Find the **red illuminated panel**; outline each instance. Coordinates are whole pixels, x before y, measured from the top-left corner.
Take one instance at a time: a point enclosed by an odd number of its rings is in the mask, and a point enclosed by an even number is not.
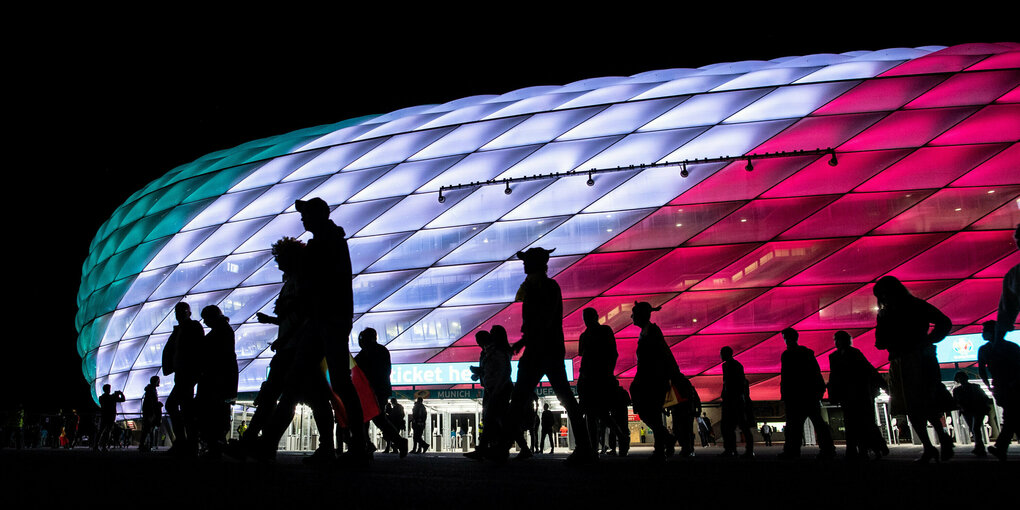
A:
[[[1010,269],[1020,263],[1020,251],[1016,251],[1007,256],[983,270],[974,275],[979,278],[1003,278],[1008,271]]]
[[[913,235],[864,237],[787,281],[787,285],[804,285],[830,283],[867,282],[876,279],[885,272],[920,252],[947,238],[949,234],[921,234]]]
[[[1015,70],[959,74],[951,77],[930,91],[906,105],[906,108],[925,108],[974,105],[984,105],[992,102],[1013,88],[1020,84],[1020,71]]]
[[[705,291],[697,292],[684,292],[674,299],[663,305],[662,310],[654,314],[652,320],[659,325],[665,335],[682,335],[694,333],[747,302],[763,293],[765,289],[741,289],[739,290]]]
[[[1016,249],[1011,231],[984,231],[980,232],[960,232],[888,273],[902,280],[909,280],[965,278],[983,269],[997,260]]]
[[[1016,171],[1020,166],[1020,144],[1014,143],[952,183],[952,186],[980,186],[991,185],[1020,184],[1020,171]]]
[[[999,69],[1020,68],[1020,51],[1012,51],[1005,53],[991,56],[974,65],[967,69],[969,71],[980,70]]]
[[[820,148],[837,147],[846,141],[880,120],[885,114],[868,113],[860,114],[804,118],[754,149],[750,153],[778,152],[798,150],[812,150]]]
[[[758,244],[739,244],[716,246],[679,248],[662,257],[607,292],[612,295],[635,294],[666,291],[671,292],[679,292],[685,290],[718,270],[726,264],[754,249]]]
[[[838,154],[838,167],[828,166],[829,158],[823,157],[764,193],[762,197],[769,198],[838,193],[845,193],[908,154],[910,150],[900,149],[899,150],[877,151]]]
[[[991,312],[997,309],[1002,288],[1002,281],[998,279],[968,279],[928,300],[933,305],[947,315],[955,325],[964,325],[974,323]]]
[[[830,304],[846,294],[856,289],[858,285],[841,285],[794,287],[782,287],[773,289],[705,328],[702,333],[730,333],[760,331],[778,331],[800,321],[814,312]]]
[[[643,251],[591,254],[578,261],[562,272],[554,278],[560,285],[564,298],[587,297],[595,296],[643,267],[666,252],[666,250],[647,250]]]
[[[881,74],[882,77],[951,72],[960,71],[983,59],[986,55],[947,55],[937,52],[919,58],[908,61]]]
[[[960,230],[981,218],[1020,193],[1020,186],[991,188],[955,188],[943,189],[914,207],[874,230],[875,234],[891,234],[921,232],[952,231]]]
[[[799,271],[848,244],[851,239],[822,239],[824,240],[782,241],[769,243],[737,261],[693,287],[693,290],[709,290],[730,288],[769,287],[777,285]]]
[[[747,199],[754,198],[780,181],[788,177],[818,158],[818,156],[800,156],[771,159],[755,160],[753,172],[745,171],[746,161],[735,161],[675,199],[671,204],[685,204],[715,202],[724,200]]]
[[[898,111],[891,114],[838,148],[842,151],[872,150],[922,146],[954,125],[975,112],[976,108],[968,107],[927,110]]]
[[[863,235],[892,217],[930,195],[932,191],[915,190],[878,193],[855,193],[842,196],[834,202],[780,235],[779,239],[800,239]]]
[[[763,341],[771,334],[767,333],[749,333],[747,334],[723,335],[697,335],[691,336],[674,345],[671,350],[678,363],[681,371],[688,376],[695,375],[707,371],[714,374],[721,374],[721,365],[720,350],[723,346],[729,346],[738,353]]]
[[[676,294],[652,294],[650,295],[638,295],[603,297],[597,298],[586,303],[581,307],[577,307],[573,313],[568,314],[563,323],[565,338],[570,339],[577,339],[586,328],[582,316],[583,308],[591,307],[596,309],[599,314],[599,322],[609,326],[622,337],[631,336],[637,337],[640,331],[633,327],[631,317],[631,310],[635,302],[645,301],[656,307],[671,298]],[[625,331],[630,325],[632,332]]]
[[[947,77],[930,75],[868,80],[831,101],[814,112],[814,115],[822,115],[841,114],[895,110],[929,90]]]
[[[1020,104],[998,104],[988,106],[954,127],[931,142],[932,145],[949,145],[975,143],[1006,142],[1016,142],[1020,137]]]
[[[875,326],[877,317],[878,305],[873,293],[874,284],[868,284],[817,312],[810,317],[796,324],[795,329],[801,330],[824,329],[870,328]],[[904,282],[912,294],[920,298],[925,299],[948,288],[957,281],[951,280],[940,280],[924,282]]]
[[[979,145],[975,146],[929,147],[921,148],[888,168],[858,187],[855,191],[880,191],[942,187],[988,159],[1001,150],[1002,146],[992,145]]]
[[[808,216],[837,198],[836,195],[756,200],[738,210],[687,242],[687,245],[706,245],[769,240],[804,218]]]
[[[663,207],[609,241],[596,251],[607,252],[654,248],[676,247],[746,203],[742,201]]]
[[[613,373],[619,375],[636,366],[636,354],[637,338],[626,338],[616,337],[618,356],[616,367]]]

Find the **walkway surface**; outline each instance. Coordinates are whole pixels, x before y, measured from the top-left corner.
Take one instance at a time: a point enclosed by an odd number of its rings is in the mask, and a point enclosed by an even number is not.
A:
[[[654,503],[687,507],[692,504],[762,509],[791,504],[841,508],[871,505],[996,501],[999,493],[1016,503],[1020,471],[1020,446],[1012,445],[1009,462],[971,456],[968,447],[957,447],[957,456],[947,463],[919,465],[912,461],[920,455],[920,447],[897,446],[881,461],[855,462],[814,460],[817,449],[807,447],[801,461],[776,460],[779,447],[759,448],[756,459],[719,458],[719,447],[698,448],[696,458],[673,458],[659,465],[647,461],[651,449],[637,446],[627,458],[603,457],[597,464],[574,467],[564,465],[565,454],[543,455],[524,461],[509,461],[503,465],[467,460],[458,453],[429,453],[400,459],[395,455],[377,453],[370,467],[364,470],[315,469],[300,462],[303,455],[282,453],[274,463],[182,460],[157,452],[143,454],[133,449],[96,453],[85,450],[0,450],[0,484],[6,508],[51,507],[54,503],[93,502],[106,505],[148,505],[185,504],[195,510],[225,503],[232,508],[266,508],[322,501],[336,508],[517,508],[523,510],[546,504],[592,503],[599,507]]]

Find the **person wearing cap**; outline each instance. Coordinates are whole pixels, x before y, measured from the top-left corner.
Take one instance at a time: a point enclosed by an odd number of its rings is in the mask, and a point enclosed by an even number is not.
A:
[[[511,398],[510,408],[502,431],[500,446],[487,450],[487,458],[499,461],[505,460],[510,447],[516,438],[514,431],[520,430],[520,421],[525,417],[532,395],[543,376],[547,376],[558,399],[566,410],[578,445],[566,461],[571,464],[587,462],[597,459],[583,420],[583,416],[567,380],[564,364],[565,354],[564,335],[562,325],[563,312],[562,295],[559,285],[547,275],[549,255],[554,251],[536,247],[516,254],[523,262],[526,278],[518,290],[515,300],[522,303],[522,338],[513,345],[515,353],[525,350],[519,361],[517,379]]]

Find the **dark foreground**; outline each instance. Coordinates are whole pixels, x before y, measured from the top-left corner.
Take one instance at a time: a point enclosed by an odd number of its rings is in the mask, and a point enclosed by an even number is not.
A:
[[[920,455],[920,447],[894,446],[891,456],[877,462],[815,461],[817,449],[807,448],[801,461],[777,461],[778,448],[760,448],[754,460],[718,458],[719,448],[698,448],[696,458],[673,458],[661,465],[648,462],[649,449],[637,448],[627,458],[605,457],[593,466],[569,467],[563,465],[564,454],[548,455],[502,465],[474,462],[452,453],[411,455],[401,461],[394,455],[377,454],[370,468],[364,471],[315,469],[304,465],[297,454],[281,454],[276,463],[178,460],[159,453],[142,454],[132,449],[99,454],[84,450],[0,450],[0,488],[6,508],[52,507],[56,503],[119,505],[187,504],[189,510],[229,503],[231,508],[268,507],[290,508],[297,503],[322,502],[341,508],[533,508],[537,505],[583,503],[615,506],[651,502],[687,507],[692,504],[706,504],[721,508],[773,508],[780,505],[815,505],[838,508],[874,505],[992,501],[1017,501],[1020,476],[1020,447],[1014,444],[1007,463],[988,458],[979,460],[968,453],[969,448],[959,448],[957,457],[944,464],[917,465],[912,461]]]

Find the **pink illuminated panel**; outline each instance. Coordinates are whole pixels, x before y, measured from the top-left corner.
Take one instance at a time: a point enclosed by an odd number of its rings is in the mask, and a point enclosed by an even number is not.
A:
[[[935,139],[930,142],[934,145],[946,145],[976,143],[1007,142],[1016,142],[1020,137],[1020,104],[989,105]]]
[[[947,77],[943,76],[916,76],[869,80],[862,83],[858,86],[816,110],[815,115],[825,115],[880,111],[890,111],[898,109],[908,102],[935,86]]]
[[[586,303],[568,315],[563,322],[564,332],[566,339],[577,339],[586,328],[583,321],[582,314],[583,308],[592,307],[598,312],[600,323],[608,325],[621,336],[632,336],[637,337],[640,331],[633,325],[631,318],[631,310],[635,302],[645,301],[650,303],[653,307],[658,306],[676,294],[653,294],[651,295],[638,295],[603,297],[597,298]]]
[[[859,285],[830,285],[828,286],[782,287],[773,289],[712,324],[703,330],[704,333],[729,333],[763,331],[778,331],[800,321],[814,312],[827,306],[841,297],[856,289]]]
[[[1001,146],[991,145],[971,146],[927,147],[919,149],[858,187],[855,191],[880,191],[942,187],[983,162],[1001,150]]]
[[[741,289],[737,290],[722,290],[694,292],[690,291],[683,293],[663,306],[661,311],[653,314],[653,319],[667,335],[675,335],[692,334],[704,328],[733,310],[764,292],[764,289]]]
[[[737,261],[693,287],[693,290],[709,290],[731,288],[764,287],[775,286],[800,271],[848,244],[851,239],[825,239],[821,240],[789,241],[770,242]]]
[[[865,237],[855,241],[850,245],[787,281],[787,285],[808,285],[813,284],[872,281],[902,262],[947,238],[949,234],[920,234],[912,235]]]
[[[997,103],[1016,103],[1020,102],[1020,87],[1018,87],[1005,94],[997,100]]]
[[[1001,257],[1015,250],[1016,248],[1011,231],[985,231],[981,232],[961,232],[898,267],[889,273],[903,280],[908,280],[965,278],[983,269]]]
[[[813,213],[838,197],[834,195],[791,198],[756,200],[738,210],[686,243],[688,245],[706,245],[769,240],[799,221]]]
[[[775,334],[763,342],[743,352],[739,352],[735,355],[735,359],[743,364],[747,373],[779,373],[781,368],[781,356],[787,345],[781,335]],[[810,348],[815,352],[816,356],[831,349],[834,345],[833,334],[838,330],[825,330],[821,331],[799,331],[798,344]],[[721,367],[716,367],[708,373],[721,373]],[[851,335],[861,330],[850,330]]]
[[[688,204],[740,199],[752,199],[818,158],[817,156],[800,156],[794,157],[758,160],[754,162],[754,171],[750,172],[745,171],[746,161],[735,161],[684,193],[671,202],[671,204]]]
[[[1020,51],[1015,51],[993,55],[968,68],[967,71],[982,70],[997,69],[1020,68]]]
[[[763,194],[763,198],[772,198],[807,195],[841,193],[845,193],[889,166],[909,153],[907,149],[874,151],[838,154],[838,167],[828,166],[829,158],[825,157],[819,159],[799,172],[788,178]]]
[[[1016,196],[1020,191],[1020,186],[989,188],[984,187],[974,188],[952,188],[941,190],[919,204],[874,230],[875,234],[888,234],[961,230]]]
[[[557,275],[554,279],[559,283],[564,298],[583,297],[595,296],[643,267],[666,252],[666,250],[647,250],[643,251],[593,254],[585,257]]]
[[[1002,279],[992,278],[994,279],[974,279],[966,280],[928,300],[932,304],[952,319],[953,323],[957,325],[963,325],[976,322],[989,313],[997,310],[1000,295],[1002,291]]]
[[[914,147],[923,145],[975,112],[976,108],[945,108],[943,109],[901,111],[893,113],[838,148],[845,151],[869,150]]]
[[[884,73],[880,76],[902,76],[907,75],[952,72],[956,72],[964,69],[983,59],[984,55],[944,55],[936,53],[912,60],[895,67]]]
[[[720,202],[718,203],[663,207],[604,244],[597,252],[607,252],[654,248],[674,247],[679,245],[745,204],[747,202]]]
[[[710,402],[721,398],[721,394],[723,383],[721,375],[717,376],[697,376],[689,379],[697,391],[702,402]]]
[[[994,230],[1015,228],[1016,225],[1020,224],[1020,197],[1011,197],[1008,202],[1002,206],[967,228],[967,230]]]
[[[874,284],[868,284],[819,311],[808,318],[798,323],[794,327],[799,330],[826,329],[868,328],[875,326],[877,317],[878,305],[873,292]],[[920,298],[925,299],[952,286],[956,282],[952,280],[941,280],[925,282],[904,282],[912,294]]]
[[[679,248],[662,257],[608,291],[607,294],[636,294],[660,291],[679,292],[687,289],[710,275],[737,257],[744,255],[757,246],[757,244],[739,244],[733,245]]]
[[[1014,143],[992,157],[952,183],[953,186],[980,186],[991,185],[1020,184],[1020,174],[1017,170],[1020,166],[1020,143]]]
[[[914,191],[877,193],[856,193],[845,195],[813,215],[788,230],[779,236],[780,239],[802,239],[843,236],[857,236],[865,234],[895,215],[929,196],[931,191]]]
[[[1003,278],[1009,269],[1020,263],[1020,251],[1012,253],[985,269],[975,274],[975,278]]]
[[[805,118],[770,139],[749,152],[758,154],[768,152],[774,152],[800,150],[812,150],[820,148],[838,147],[849,139],[882,119],[884,114],[867,113],[862,114],[816,117]],[[859,150],[855,149],[844,148],[846,150]],[[872,149],[881,147],[866,147]]]
[[[953,106],[982,105],[992,102],[1013,88],[1020,84],[1020,71],[1015,70],[959,74],[951,77],[933,89],[907,104],[904,108],[927,108]]]
[[[758,401],[779,400],[781,397],[780,387],[781,377],[777,376],[757,383],[750,386],[749,390],[750,394],[750,398],[752,402]]]
[[[766,339],[771,334],[767,333],[749,333],[747,334],[717,335],[697,335],[691,336],[672,346],[671,350],[678,363],[680,369],[684,374],[689,376],[699,374],[715,367],[710,373],[722,374],[718,366],[721,362],[720,349],[724,346],[729,346],[738,353]]]
[[[435,363],[470,362],[478,362],[481,350],[478,346],[472,347],[452,347],[445,349],[427,361]],[[472,333],[471,337],[473,340],[474,336]]]

